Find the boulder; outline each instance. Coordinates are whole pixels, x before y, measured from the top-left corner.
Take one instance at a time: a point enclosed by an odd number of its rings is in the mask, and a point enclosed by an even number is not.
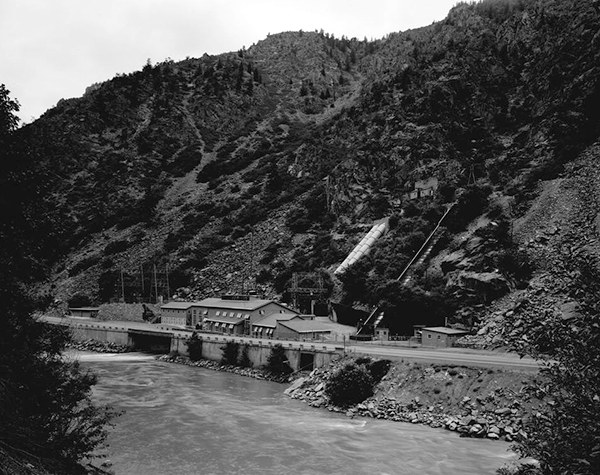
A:
[[[497,298],[507,293],[510,289],[509,282],[498,272],[487,272],[455,271],[448,274],[447,287],[449,291],[455,294],[462,295],[484,294],[490,299]]]
[[[468,268],[472,265],[466,256],[466,252],[462,249],[453,252],[448,255],[442,260],[441,264],[441,269],[444,274],[458,270],[463,270]]]
[[[305,381],[305,378],[301,377],[294,381],[284,392],[285,395],[289,395],[293,393],[300,388],[301,388]]]

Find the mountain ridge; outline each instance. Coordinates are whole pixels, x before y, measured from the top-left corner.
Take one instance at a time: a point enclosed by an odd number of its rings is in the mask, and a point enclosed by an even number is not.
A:
[[[246,50],[153,65],[90,88],[82,98],[65,101],[22,130],[56,177],[53,184],[65,237],[53,273],[52,291],[65,300],[83,296],[91,302],[120,298],[120,273],[130,278],[127,299],[142,298],[138,273],[149,275],[154,265],[167,270],[180,297],[202,297],[227,290],[255,288],[284,298],[293,272],[321,272],[333,299],[365,308],[384,303],[392,320],[404,308],[431,315],[432,322],[448,316],[468,326],[482,319],[480,306],[529,283],[524,257],[535,254],[506,230],[529,210],[539,182],[572,172],[566,166],[598,139],[599,55],[598,16],[591,2],[486,1],[475,4],[459,3],[442,22],[370,42],[330,36],[322,32],[287,32],[269,36]],[[471,256],[445,265],[443,273],[438,258],[407,290],[392,283],[451,199],[460,203],[437,249]],[[367,260],[338,281],[330,273],[360,238],[360,225],[392,215],[392,230]],[[499,274],[498,288],[475,292],[461,287],[460,271]],[[410,201],[406,197],[416,180],[434,176],[441,182],[434,200]],[[485,214],[483,224],[466,235],[475,253],[455,240],[470,222]],[[413,320],[410,316],[402,326],[404,332]]]

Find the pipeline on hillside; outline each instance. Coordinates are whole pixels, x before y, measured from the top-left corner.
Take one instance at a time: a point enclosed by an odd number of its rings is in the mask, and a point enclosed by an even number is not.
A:
[[[435,227],[428,236],[412,258],[395,281],[401,281],[407,273],[411,267],[417,260],[423,252],[432,241],[433,238],[436,234],[444,220],[456,203],[452,202],[448,207],[443,215],[440,219]],[[373,327],[376,327],[382,319],[384,314],[383,310],[380,310],[379,304],[370,314],[363,324],[359,327],[356,334],[360,335],[363,330],[368,327],[369,323],[374,320]]]

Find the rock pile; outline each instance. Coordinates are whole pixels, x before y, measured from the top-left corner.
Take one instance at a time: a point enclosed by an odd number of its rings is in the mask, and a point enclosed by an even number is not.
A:
[[[463,397],[458,404],[448,407],[438,403],[432,404],[423,400],[422,396],[414,396],[408,403],[393,396],[377,395],[355,406],[342,408],[331,404],[325,392],[327,381],[332,369],[314,369],[309,376],[297,379],[284,393],[291,398],[303,401],[313,407],[325,408],[330,411],[344,413],[349,417],[369,417],[393,421],[427,425],[436,428],[444,428],[458,433],[463,437],[486,438],[496,440],[514,441],[527,436],[523,428],[525,413],[524,402],[530,399],[533,386],[527,388],[522,395],[510,394],[501,387],[486,396]]]
[[[121,353],[130,352],[133,350],[126,346],[110,342],[106,342],[90,339],[85,340],[77,342],[70,343],[69,347],[80,351],[91,351],[101,353]]]
[[[577,261],[600,262],[600,220],[598,211],[600,200],[600,172],[597,166],[597,157],[600,152],[600,146],[595,145],[584,152],[580,159],[566,166],[564,177],[541,183],[538,195],[527,212],[514,222],[514,239],[528,256],[536,269],[534,277],[527,288],[513,293],[479,312],[478,319],[482,322],[476,334],[458,341],[459,346],[486,348],[510,345],[514,347],[525,346],[526,342],[521,340],[532,329],[553,318],[567,318],[577,310],[578,289],[574,283],[578,276]]]
[[[284,376],[276,375],[270,372],[261,369],[228,365],[224,365],[218,362],[204,359],[193,361],[187,357],[178,355],[162,355],[157,358],[160,361],[185,365],[190,366],[200,367],[217,371],[228,372],[242,376],[251,377],[257,379],[265,380],[282,383],[287,383],[291,380],[289,376]]]

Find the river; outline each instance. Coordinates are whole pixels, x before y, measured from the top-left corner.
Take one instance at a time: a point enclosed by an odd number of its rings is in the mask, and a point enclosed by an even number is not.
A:
[[[453,432],[416,425],[365,418],[350,419],[343,415],[313,408],[283,395],[284,385],[221,372],[157,361],[151,356],[140,354],[99,354],[83,352],[77,354],[83,365],[92,369],[100,376],[93,393],[94,400],[126,412],[117,419],[109,437],[108,457],[116,475],[203,475],[242,474],[251,475],[312,474],[377,475],[494,474],[496,469],[515,458],[504,442],[460,438]]]

